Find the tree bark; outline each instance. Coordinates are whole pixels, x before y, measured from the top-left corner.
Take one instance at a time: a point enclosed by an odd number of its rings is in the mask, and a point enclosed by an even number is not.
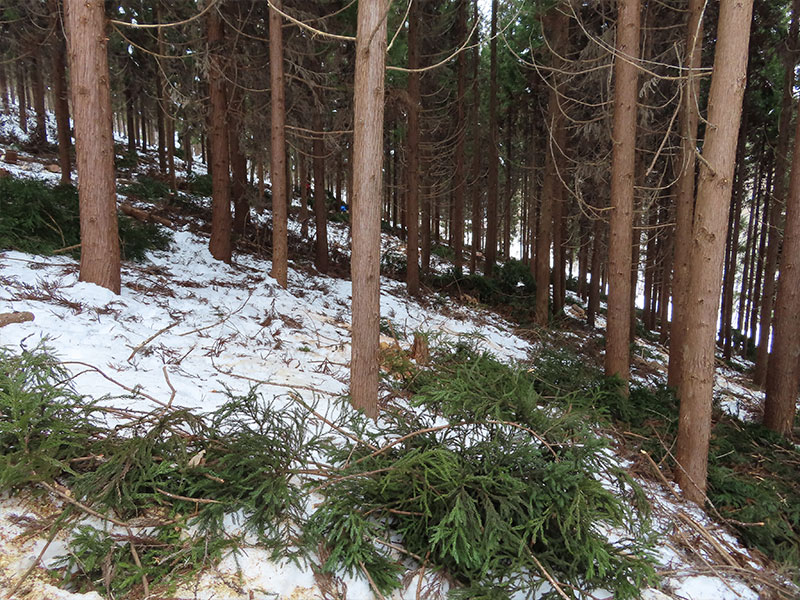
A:
[[[760,197],[763,181],[763,145],[758,163],[758,170],[756,175],[748,221],[746,237],[742,280],[738,306],[737,325],[735,329],[739,330],[742,347],[746,347],[748,342],[746,321],[747,309],[747,304],[752,276],[752,268],[755,244],[755,239],[754,235],[760,201]]]
[[[309,217],[308,206],[308,195],[310,184],[308,174],[308,168],[307,159],[301,148],[298,152],[299,167],[300,187],[300,204],[299,217],[301,224],[301,237],[305,240],[308,236],[308,221]]]
[[[421,15],[421,6],[419,0],[411,3],[408,31],[408,61],[410,72],[408,76],[407,88],[409,100],[407,111],[407,132],[406,198],[407,250],[407,263],[406,282],[409,295],[415,296],[419,294],[419,190],[420,186],[419,167],[419,110],[421,101],[420,74],[417,70],[420,65],[419,49],[420,41],[419,30]]]
[[[238,234],[244,234],[249,216],[250,208],[247,196],[247,158],[241,148],[241,114],[242,106],[240,90],[235,81],[230,83],[230,89],[227,118],[229,153],[231,176],[231,195],[234,208],[233,231]]]
[[[729,239],[727,243],[725,268],[722,293],[723,297],[722,304],[720,336],[723,348],[723,356],[727,359],[731,359],[733,342],[732,337],[733,305],[734,287],[737,270],[740,225],[741,221],[741,210],[746,174],[745,151],[747,127],[747,118],[746,113],[742,121],[739,138],[739,147],[737,151],[737,170],[735,180],[729,220]]]
[[[638,68],[635,64],[639,57],[641,12],[639,0],[626,0],[618,4],[616,55],[614,67],[614,117],[612,138],[614,142],[611,172],[611,205],[608,254],[609,274],[608,319],[606,337],[605,372],[607,376],[618,376],[625,384],[626,391],[630,374],[630,355],[631,274],[632,260],[634,188],[635,181],[638,80]]]
[[[68,35],[68,56],[71,72],[79,188],[81,243],[80,280],[102,286],[118,294],[121,288],[120,273],[120,250],[118,238],[111,101],[107,49],[106,18],[103,0],[65,0],[65,18]]]
[[[766,241],[768,236],[769,218],[771,203],[773,169],[770,169],[768,173],[768,182],[765,189],[760,228],[758,246],[755,263],[755,273],[751,289],[751,300],[752,304],[748,313],[749,317],[748,337],[755,341],[761,297],[760,293],[762,286],[765,258]]]
[[[27,107],[26,98],[25,75],[25,68],[23,62],[24,59],[18,59],[16,63],[16,81],[18,108],[19,124],[20,129],[26,134],[28,131]]]
[[[800,119],[798,119],[795,134],[794,154],[786,206],[786,218],[780,264],[777,296],[775,304],[773,347],[769,357],[764,410],[764,426],[790,438],[793,426],[800,383]]]
[[[45,88],[43,78],[43,62],[41,59],[41,47],[37,44],[35,49],[31,58],[32,90],[33,92],[32,97],[35,116],[36,120],[34,129],[31,135],[30,141],[35,148],[41,149],[46,145],[47,141],[45,99]]]
[[[464,220],[464,196],[466,184],[465,177],[465,157],[464,153],[466,126],[465,111],[466,76],[466,56],[464,51],[458,53],[457,64],[457,99],[456,116],[457,137],[455,153],[455,172],[453,196],[453,210],[452,233],[454,257],[454,268],[456,273],[461,273],[463,264]],[[459,43],[466,37],[467,5],[467,0],[459,0],[457,11],[457,31],[456,38]]]
[[[269,13],[270,76],[271,90],[271,158],[270,163],[272,187],[273,229],[272,275],[283,288],[288,287],[288,223],[286,158],[285,135],[285,100],[283,54],[282,19],[277,11],[282,9],[282,0],[272,0]]]
[[[679,467],[675,477],[687,499],[702,505],[705,498],[714,373],[715,341],[729,204],[731,199],[737,141],[744,93],[753,0],[720,3],[720,7],[714,65],[709,96],[708,121],[699,176],[689,268],[687,305],[693,308],[685,314],[687,330],[693,334],[685,337],[683,361],[684,371],[678,391],[680,410],[676,457]]]
[[[498,169],[499,165],[498,146],[497,99],[497,26],[498,0],[492,0],[490,51],[489,119],[489,123],[487,209],[486,241],[484,273],[488,277],[492,277],[497,254],[498,212]]]
[[[763,291],[760,304],[759,335],[754,376],[754,382],[762,388],[766,382],[767,366],[769,355],[769,346],[775,291],[775,276],[781,244],[781,229],[782,205],[785,199],[786,174],[788,169],[788,155],[793,105],[793,94],[795,79],[796,51],[798,44],[800,2],[796,0],[793,3],[793,13],[787,43],[789,49],[784,56],[784,86],[779,127],[779,137],[775,157],[775,173],[773,183],[774,187],[769,220],[769,232],[766,261],[764,268]]]
[[[606,228],[605,223],[600,217],[594,219],[591,266],[590,270],[591,274],[587,307],[587,322],[590,327],[595,327],[596,315],[599,309],[599,303],[600,299],[603,257],[605,253],[602,239]]]
[[[384,102],[384,59],[387,43],[386,0],[362,0],[358,5],[354,99],[353,199],[352,204],[352,326],[351,399],[353,406],[375,420],[378,415],[380,283],[380,203],[382,180],[381,172]]]
[[[0,66],[0,96],[2,96],[3,114],[8,115],[10,111],[8,81],[5,66],[4,64]]]
[[[229,161],[228,136],[226,123],[227,99],[223,60],[221,55],[224,36],[224,24],[216,9],[209,13],[207,25],[207,33],[210,50],[209,57],[208,82],[210,101],[209,130],[209,149],[212,185],[212,218],[209,251],[215,259],[229,263],[232,259],[231,227],[232,221],[230,202]]]
[[[315,248],[315,267],[321,273],[327,273],[329,268],[328,259],[327,220],[327,201],[324,181],[325,175],[325,149],[323,137],[323,124],[322,107],[317,106],[315,110],[313,120],[313,127],[316,133],[313,142],[314,200],[314,208],[316,229]]]
[[[552,227],[555,197],[558,192],[556,186],[560,186],[555,155],[560,151],[557,147],[557,133],[563,118],[561,111],[559,95],[563,86],[561,78],[557,72],[553,72],[548,101],[548,119],[549,137],[545,145],[546,151],[544,180],[541,193],[538,234],[536,238],[536,279],[537,290],[535,302],[534,322],[540,326],[547,326],[549,322],[550,284],[551,274],[550,263],[552,239]],[[548,13],[543,20],[543,31],[552,32],[551,45],[557,53],[562,51],[566,43],[568,21],[564,12],[564,7],[559,4]],[[561,60],[555,55],[552,60],[554,69],[561,68]]]
[[[472,234],[469,270],[471,274],[476,274],[478,266],[478,255],[481,249],[481,231],[482,219],[480,169],[481,165],[480,154],[481,129],[479,124],[480,104],[479,65],[479,44],[475,44],[472,55],[472,66],[473,70],[472,85],[472,143],[471,190],[472,220],[471,227]],[[476,26],[479,20],[478,11],[478,0],[475,0],[473,7],[473,20]]]
[[[678,175],[676,202],[676,221],[674,237],[673,306],[670,336],[668,374],[668,386],[677,389],[682,377],[682,362],[685,333],[685,319],[689,264],[694,210],[697,133],[699,118],[698,106],[699,100],[699,83],[696,73],[701,65],[702,52],[703,24],[702,19],[704,0],[689,0],[687,30],[687,54],[686,61],[688,73],[684,91],[680,117],[681,143],[681,169]]]
[[[52,49],[53,77],[53,88],[55,100],[54,110],[57,125],[59,164],[61,171],[61,184],[69,184],[71,180],[71,170],[72,166],[71,153],[71,138],[67,82],[66,84],[65,41],[60,21],[60,15],[59,4],[57,0],[51,0],[50,8],[54,21],[54,30],[55,34]]]

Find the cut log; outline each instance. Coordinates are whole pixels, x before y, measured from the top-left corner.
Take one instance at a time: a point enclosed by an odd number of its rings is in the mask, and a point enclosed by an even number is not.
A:
[[[155,215],[151,212],[136,208],[128,204],[122,203],[119,206],[120,211],[124,214],[140,221],[145,222],[153,222],[158,223],[167,227],[173,227],[173,223],[166,218]]]
[[[15,323],[21,323],[34,320],[34,315],[30,312],[14,312],[10,313],[0,313],[0,327]]]

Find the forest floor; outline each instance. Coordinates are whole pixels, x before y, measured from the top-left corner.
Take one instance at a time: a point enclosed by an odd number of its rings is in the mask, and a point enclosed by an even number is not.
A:
[[[171,249],[151,252],[143,263],[123,263],[121,295],[78,281],[78,261],[68,256],[38,256],[9,250],[0,254],[0,312],[29,311],[35,320],[0,328],[0,345],[12,350],[33,349],[43,342],[70,372],[76,390],[118,410],[119,419],[149,411],[180,407],[205,414],[222,406],[231,396],[248,394],[253,387],[282,406],[301,400],[319,414],[317,428],[342,417],[337,399],[348,392],[350,341],[350,282],[345,278],[321,275],[304,259],[290,263],[288,288],[284,290],[269,276],[270,262],[250,252],[237,252],[230,266],[211,259],[201,220],[190,215],[174,218]],[[743,546],[732,531],[695,506],[683,502],[675,485],[643,461],[631,460],[621,442],[613,459],[630,471],[646,493],[658,537],[652,554],[661,583],[641,592],[644,599],[722,600],[797,597],[798,592],[771,561]],[[533,367],[544,348],[566,344],[595,360],[604,322],[595,329],[587,327],[581,300],[571,295],[559,329],[547,332],[520,328],[483,307],[461,303],[432,291],[421,301],[408,297],[402,283],[384,276],[381,281],[382,347],[398,347],[412,359],[414,333],[425,333],[434,345],[466,338],[501,361]],[[373,598],[373,589],[362,573],[338,573],[339,591],[331,592],[312,567],[278,559],[254,542],[174,589],[174,598],[347,598],[354,600]],[[46,532],[32,533],[25,522],[43,520],[64,504],[58,496],[24,493],[0,497],[0,598],[10,592],[32,565],[36,565],[14,597],[76,600],[102,597],[96,592],[80,593],[60,587],[56,558],[69,552],[69,538],[62,533],[48,544]],[[725,411],[746,420],[756,416],[763,397],[737,369],[719,368],[715,393]],[[634,377],[650,386],[665,383],[667,353],[659,344],[638,338],[634,347]],[[404,588],[391,594],[396,599],[432,598],[450,587],[435,571],[409,567]],[[18,164],[0,164],[13,176],[57,181],[58,175],[46,169],[51,160],[20,153]],[[347,225],[330,224],[331,252],[345,258],[349,253]],[[384,234],[384,254],[404,251],[401,241]],[[585,592],[585,598],[612,598],[612,593],[597,589]],[[127,198],[145,211],[156,209],[151,203]],[[192,197],[192,201],[206,209],[211,199]],[[546,584],[538,594],[554,590]]]

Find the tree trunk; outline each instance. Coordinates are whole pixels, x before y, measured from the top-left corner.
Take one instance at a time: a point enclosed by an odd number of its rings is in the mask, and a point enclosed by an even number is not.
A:
[[[209,146],[212,186],[212,218],[209,251],[215,259],[229,263],[232,258],[231,227],[232,221],[230,203],[229,168],[229,156],[226,119],[227,105],[226,83],[223,60],[221,55],[224,36],[224,25],[217,10],[211,10],[208,17],[207,28],[208,41],[210,49],[209,56],[208,82],[210,99],[209,132]]]
[[[270,5],[269,18],[270,70],[271,94],[271,148],[270,163],[272,187],[273,231],[272,275],[283,289],[287,287],[288,279],[288,225],[286,157],[285,136],[285,100],[282,27],[282,18],[277,11],[282,9],[282,0],[273,0]]]
[[[764,257],[765,255],[766,242],[768,235],[770,207],[772,203],[771,198],[773,171],[771,168],[768,174],[768,181],[764,196],[764,201],[761,220],[757,255],[756,260],[755,274],[751,288],[752,290],[751,297],[752,305],[749,314],[749,318],[748,339],[755,340],[761,299],[760,292],[762,287],[763,273],[765,261]],[[745,353],[745,358],[749,355]]]
[[[490,51],[489,117],[488,172],[487,201],[487,220],[485,258],[484,272],[487,277],[492,277],[497,253],[498,207],[497,201],[498,189],[498,169],[499,165],[498,146],[497,99],[497,26],[498,0],[492,0]]]
[[[25,75],[25,67],[23,63],[24,59],[18,59],[16,63],[16,83],[19,114],[19,127],[24,133],[28,133],[27,107],[26,98]]]
[[[421,273],[427,274],[430,268],[431,244],[431,235],[432,231],[431,224],[432,215],[431,213],[432,191],[427,179],[427,173],[424,171],[421,175],[422,182],[420,200],[421,198],[421,221],[420,238],[421,242],[420,247]]]
[[[53,16],[55,36],[52,48],[54,109],[57,126],[59,161],[61,172],[61,184],[67,184],[71,183],[71,170],[72,166],[71,153],[71,138],[67,82],[66,84],[65,42],[60,22],[60,12],[57,0],[51,0],[50,9]]]
[[[300,204],[299,217],[301,224],[301,237],[305,240],[308,236],[308,222],[309,218],[308,205],[308,193],[310,185],[308,174],[308,169],[307,158],[301,150],[298,151],[300,186]]]
[[[138,116],[139,116],[141,150],[146,151],[148,146],[148,132],[146,114],[145,97],[141,90],[139,90],[138,98],[139,108]]]
[[[684,371],[678,391],[680,411],[676,458],[679,466],[675,477],[687,499],[702,505],[705,497],[714,375],[715,341],[728,214],[735,163],[736,150],[745,84],[753,0],[720,3],[720,7],[713,73],[709,95],[708,121],[699,176],[689,268],[687,305],[693,308],[685,314],[687,330],[693,334],[685,337],[683,361]]]
[[[595,323],[596,315],[599,309],[601,286],[601,277],[603,257],[605,254],[602,240],[605,228],[605,223],[601,218],[597,217],[594,222],[593,233],[591,266],[590,270],[591,274],[587,307],[587,322],[590,327],[595,327]]]
[[[65,21],[68,34],[68,55],[71,76],[79,183],[81,246],[80,279],[106,288],[118,294],[121,288],[120,273],[120,252],[117,223],[111,100],[108,63],[105,7],[103,0],[65,0]]]
[[[482,213],[481,207],[480,158],[481,129],[479,124],[480,104],[479,65],[479,48],[480,44],[476,43],[472,55],[472,65],[473,69],[472,88],[472,146],[471,187],[472,220],[471,227],[472,234],[469,270],[471,274],[477,273],[478,263],[478,255],[481,249],[481,237]],[[478,10],[478,0],[475,0],[473,7],[473,20],[476,25],[479,21]]]
[[[327,207],[325,186],[324,182],[325,174],[325,149],[323,135],[323,121],[322,108],[318,106],[315,110],[313,118],[313,127],[316,133],[313,142],[314,200],[314,208],[316,229],[315,248],[315,267],[319,272],[324,274],[328,272]]]
[[[133,101],[133,95],[130,84],[126,84],[124,92],[126,116],[126,125],[128,141],[128,153],[133,156],[135,156],[137,143],[138,131],[135,125],[135,111]]]
[[[769,239],[764,273],[763,294],[761,300],[759,326],[759,336],[754,376],[754,382],[762,387],[766,384],[767,365],[769,354],[769,345],[775,289],[775,276],[781,242],[781,206],[785,199],[786,174],[788,169],[788,155],[793,104],[793,94],[795,79],[795,51],[798,45],[798,38],[800,2],[795,0],[793,4],[793,12],[787,44],[790,50],[784,54],[784,87],[779,128],[779,137],[775,156],[776,164],[774,179],[774,191],[773,196],[776,201],[772,202],[769,221]]]
[[[458,53],[457,66],[457,105],[456,112],[457,128],[455,176],[453,195],[453,212],[452,233],[454,257],[454,268],[456,273],[461,273],[463,265],[464,221],[465,165],[465,157],[464,153],[466,128],[465,109],[466,74],[466,55],[463,51]],[[457,31],[456,38],[459,43],[466,37],[467,5],[467,0],[459,0],[457,11]]]
[[[730,359],[732,354],[732,330],[734,286],[736,277],[742,202],[744,191],[744,184],[746,177],[745,149],[747,128],[747,117],[745,113],[740,130],[739,148],[737,154],[737,170],[729,220],[729,236],[722,293],[723,293],[720,335],[723,348],[723,354],[726,359]]]
[[[538,234],[536,238],[536,278],[537,290],[535,303],[534,322],[540,326],[548,326],[549,320],[550,285],[551,273],[550,264],[552,236],[552,226],[554,210],[554,200],[559,186],[556,159],[556,155],[559,151],[557,147],[556,133],[561,124],[562,118],[559,94],[563,85],[560,75],[556,72],[561,66],[561,59],[555,54],[552,60],[554,70],[550,87],[548,106],[548,139],[546,143],[545,168],[544,180],[541,193]],[[556,54],[562,52],[566,44],[568,22],[564,8],[560,3],[546,15],[542,23],[544,30],[553,36],[550,43]]]
[[[618,4],[619,9],[616,48],[617,56],[614,66],[614,117],[612,137],[614,141],[611,172],[611,205],[608,258],[609,268],[608,322],[606,336],[605,370],[606,376],[617,376],[624,382],[626,391],[630,373],[630,330],[634,187],[636,160],[636,141],[638,78],[638,69],[635,63],[639,58],[641,12],[639,0],[626,0]]]
[[[386,0],[362,0],[358,5],[354,98],[352,234],[352,337],[351,376],[351,403],[374,420],[378,415],[380,283],[380,203],[382,180],[381,172],[384,102],[384,59],[387,43]]]
[[[419,49],[420,41],[419,30],[421,15],[420,1],[411,2],[408,31],[408,60],[410,72],[408,76],[407,88],[409,99],[407,110],[407,132],[406,198],[407,252],[407,265],[406,282],[409,295],[415,296],[419,294],[419,190],[420,186],[419,167],[419,110],[421,101],[420,80],[420,73],[414,70],[420,67]]]
[[[777,295],[775,306],[773,347],[769,357],[763,425],[787,437],[791,437],[800,383],[800,119],[798,119],[795,135],[795,143],[791,176],[786,204],[786,218],[780,264]]]
[[[680,116],[681,144],[681,169],[678,175],[676,202],[676,221],[674,239],[673,306],[670,336],[668,375],[668,386],[675,389],[679,387],[683,372],[682,362],[685,333],[685,319],[688,279],[688,267],[690,256],[694,208],[695,173],[697,140],[699,91],[699,82],[695,72],[701,67],[703,28],[702,19],[704,0],[689,0],[687,30],[687,53],[686,62],[688,70]]]
[[[754,236],[763,179],[763,146],[758,163],[758,167],[749,214],[746,237],[744,261],[742,272],[742,280],[739,298],[736,330],[739,330],[742,347],[747,347],[746,323],[747,303],[752,275],[752,267],[755,243]]]
[[[41,149],[46,145],[47,141],[45,100],[45,88],[43,78],[43,62],[41,59],[41,48],[38,43],[31,58],[32,89],[33,91],[32,97],[36,121],[35,128],[31,135],[30,141],[35,148]]]
[[[188,126],[183,133],[181,139],[181,145],[184,155],[185,171],[188,178],[193,174],[193,158],[194,160],[193,152],[192,137]]]
[[[163,91],[163,84],[159,75],[156,85],[157,91],[156,105],[157,127],[157,150],[159,166],[159,171],[163,176],[167,172],[166,149],[166,138],[165,117]]]
[[[8,115],[10,112],[9,93],[8,82],[5,66],[5,64],[0,64],[0,96],[2,96],[3,114]]]
[[[249,202],[247,196],[247,158],[241,148],[241,112],[242,108],[241,91],[235,81],[229,84],[230,93],[227,114],[227,118],[229,153],[231,176],[231,198],[234,208],[233,231],[238,234],[244,234],[246,228],[250,210]]]
[[[515,192],[515,185],[513,173],[512,161],[514,157],[513,152],[513,137],[512,133],[514,124],[514,114],[509,114],[506,124],[506,135],[505,186],[503,217],[503,259],[507,261],[510,257],[512,209],[513,199]]]

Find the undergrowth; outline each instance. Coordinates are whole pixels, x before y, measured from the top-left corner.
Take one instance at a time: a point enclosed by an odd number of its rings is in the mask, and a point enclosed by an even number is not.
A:
[[[67,554],[61,560],[63,575],[76,589],[96,589],[124,596],[142,581],[143,574],[150,584],[172,590],[181,578],[215,562],[246,539],[283,557],[296,556],[306,498],[294,475],[306,465],[306,458],[322,451],[328,440],[309,429],[308,408],[289,402],[267,401],[254,391],[239,397],[229,392],[229,400],[216,411],[199,416],[182,409],[158,410],[145,414],[131,413],[121,420],[119,411],[114,411],[115,426],[105,424],[109,409],[74,392],[64,369],[42,348],[16,354],[6,349],[0,350],[0,492],[11,492],[36,484],[49,491],[58,490],[81,505],[69,522],[59,520],[58,527],[72,531]],[[106,516],[106,529],[88,528],[81,518],[85,513]],[[137,523],[145,517],[149,525],[120,528],[119,523]],[[116,570],[110,584],[107,576],[112,568]],[[137,554],[142,566],[136,565],[132,554]]]
[[[430,284],[437,288],[458,296],[468,295],[485,304],[501,310],[518,323],[523,324],[532,322],[536,285],[529,267],[517,259],[511,259],[496,266],[494,275],[490,277],[479,274],[464,274],[459,271],[451,270],[441,275],[433,275],[430,280]]]
[[[11,249],[36,254],[49,255],[57,251],[77,246],[80,242],[80,226],[78,193],[76,187],[69,185],[52,186],[36,180],[8,177],[0,179],[0,250]],[[171,234],[154,224],[139,222],[123,215],[118,215],[120,245],[123,258],[138,261],[143,260],[149,249],[167,249],[171,240]],[[79,255],[79,249],[75,249],[72,254]]]
[[[400,541],[408,556],[446,572],[459,583],[461,598],[508,598],[517,590],[537,590],[549,575],[577,589],[611,588],[617,598],[634,598],[654,574],[648,556],[646,505],[638,489],[608,457],[605,442],[591,433],[586,414],[547,406],[530,376],[463,345],[435,357],[433,366],[418,373],[410,389],[412,403],[426,410],[413,412],[397,407],[387,409],[378,423],[355,419],[354,437],[366,443],[348,442],[334,451],[330,459],[340,466],[339,475],[321,486],[326,497],[305,529],[312,543],[325,543],[331,554],[323,567],[357,573],[364,569],[384,594],[400,586],[399,574],[406,568],[395,554],[391,543]],[[602,532],[610,529],[619,535],[619,542],[610,544]]]
[[[715,509],[708,514],[721,516],[736,532],[745,545],[758,550],[793,571],[795,580],[800,579],[800,448],[759,424],[744,423],[715,407],[709,453],[707,496]],[[627,440],[632,449],[642,449],[652,456],[655,461],[676,468],[668,449],[675,444],[678,427],[679,403],[673,391],[664,387],[648,388],[633,384],[629,396],[618,394],[579,395],[575,398],[592,401],[582,406],[592,410],[596,418],[604,418],[616,425],[618,430],[632,433]],[[567,351],[559,351],[548,356],[547,361],[552,366],[537,369],[537,374],[562,372],[567,380],[555,378],[558,386],[581,388],[592,376],[592,369],[581,365],[581,361]]]
[[[138,177],[136,181],[121,187],[119,191],[120,193],[133,195],[142,200],[155,201],[164,199],[170,197],[170,189],[168,185],[162,181],[152,177],[143,175]]]

